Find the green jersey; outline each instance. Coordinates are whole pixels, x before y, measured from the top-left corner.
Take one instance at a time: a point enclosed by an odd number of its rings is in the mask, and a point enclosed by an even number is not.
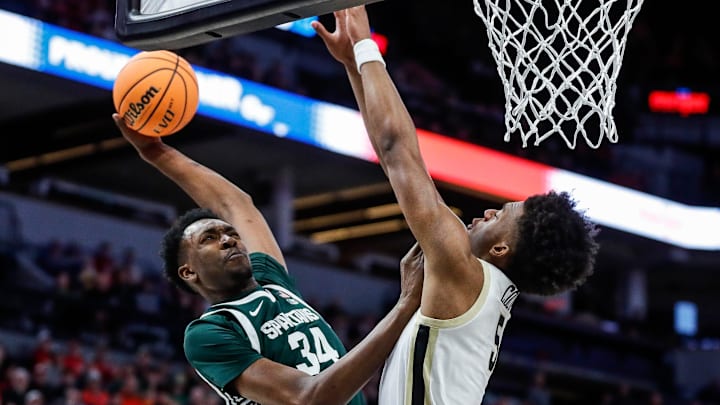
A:
[[[205,381],[229,404],[256,404],[234,392],[228,385],[256,360],[264,358],[298,369],[312,375],[317,374],[337,361],[346,351],[341,341],[327,322],[301,298],[292,279],[283,266],[271,257],[263,253],[252,253],[250,257],[253,274],[260,286],[230,301],[215,304],[208,308],[203,315],[189,324],[185,332],[184,345],[185,355],[200,377]],[[361,405],[365,403],[362,395],[358,393],[349,404]]]

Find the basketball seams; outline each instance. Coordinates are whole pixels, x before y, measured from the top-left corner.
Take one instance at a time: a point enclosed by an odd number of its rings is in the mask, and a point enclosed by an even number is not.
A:
[[[173,73],[171,74],[161,95],[159,99],[158,103],[156,103],[154,107],[145,120],[137,129],[138,131],[142,130],[153,117],[164,100],[172,84],[174,78],[177,74],[177,67],[180,61],[179,56],[176,56],[176,60],[174,61],[175,65],[173,69]]]
[[[173,127],[168,131],[173,134],[177,129],[179,124],[183,122],[187,108],[187,101],[188,89],[183,75],[178,73],[178,69],[182,69],[185,71],[181,65],[181,60],[178,56],[174,72],[168,84],[168,90],[176,76],[182,81],[183,93],[185,95],[181,113],[179,119],[175,123]]]
[[[116,103],[116,109],[135,130],[147,136],[163,136],[172,134],[185,127],[196,113],[199,101],[199,91],[197,77],[191,65],[179,55],[168,51],[151,51],[138,54],[131,58],[118,74],[113,89],[113,98]]]
[[[167,70],[173,70],[166,67],[162,67],[149,72],[145,75],[134,82],[133,82],[128,86],[128,90],[123,95],[117,105],[116,108],[120,106],[122,105],[126,98],[140,83],[144,81],[149,77],[162,71]]]
[[[191,65],[185,61],[179,59],[178,68],[183,70],[183,73],[190,77],[195,84],[197,84],[196,76],[194,71]],[[130,62],[127,66],[129,66],[134,63],[141,60],[155,60],[168,62],[175,63],[175,61],[158,56],[152,55],[145,55],[147,56],[142,56]],[[187,64],[189,66],[184,66]]]
[[[183,104],[182,112],[180,115],[180,117],[176,122],[171,131],[171,132],[175,132],[178,127],[184,120],[186,111],[188,106],[187,103],[187,98]],[[182,75],[177,75],[182,83],[183,91],[187,96],[188,92],[187,84],[184,77]]]

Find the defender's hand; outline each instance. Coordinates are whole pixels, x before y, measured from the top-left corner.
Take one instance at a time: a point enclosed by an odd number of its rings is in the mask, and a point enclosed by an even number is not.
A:
[[[346,26],[347,34],[354,44],[364,39],[371,38],[371,33],[368,15],[365,6],[361,4],[361,6],[354,7],[347,9],[346,20]]]
[[[413,306],[419,307],[421,299],[424,274],[424,255],[417,241],[405,255],[400,262],[401,278],[401,288],[400,301],[404,301]]]
[[[353,48],[353,44],[348,34],[346,25],[347,19],[347,10],[334,11],[335,23],[335,31],[329,32],[323,24],[318,21],[313,21],[311,24],[315,31],[325,44],[329,52],[334,58],[345,66],[354,68],[355,62]]]

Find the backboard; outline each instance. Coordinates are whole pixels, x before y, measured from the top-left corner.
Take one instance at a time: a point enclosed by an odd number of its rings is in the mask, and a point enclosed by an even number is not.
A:
[[[330,13],[345,8],[376,2],[381,0],[116,0],[115,31],[118,39],[127,45],[144,50],[179,49],[201,44],[223,38],[266,29],[289,22]]]

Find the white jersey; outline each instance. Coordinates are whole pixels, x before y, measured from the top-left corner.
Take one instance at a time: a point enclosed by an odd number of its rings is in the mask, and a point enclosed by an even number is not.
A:
[[[379,405],[458,405],[481,404],[488,382],[497,362],[499,348],[506,323],[509,319],[512,305],[518,294],[518,289],[498,268],[482,260],[484,275],[483,287],[476,301],[467,312],[453,319],[441,320],[423,316],[418,310],[405,328],[384,366],[379,389]]]

